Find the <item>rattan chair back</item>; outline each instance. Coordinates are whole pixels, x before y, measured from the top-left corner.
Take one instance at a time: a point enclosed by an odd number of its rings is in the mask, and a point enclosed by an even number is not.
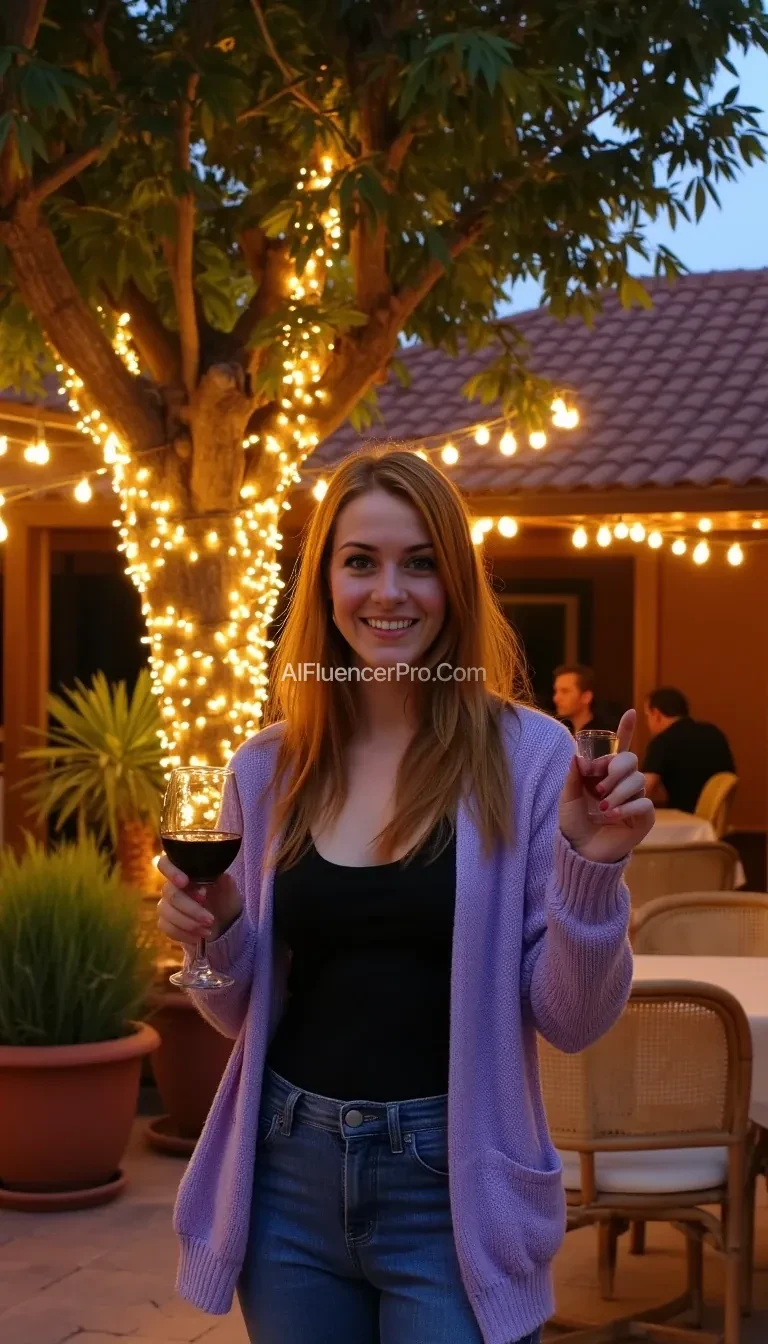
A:
[[[731,893],[706,892],[682,894],[650,902],[638,912],[632,939],[634,951],[639,954],[748,957],[768,956],[768,895],[740,892]]]
[[[710,822],[718,838],[721,839],[727,831],[732,807],[739,781],[737,776],[730,772],[719,772],[708,780],[699,797],[695,811],[696,815]]]
[[[681,846],[659,846],[643,845],[635,850],[626,870],[626,879],[631,895],[633,912],[648,902],[664,896],[688,892],[734,890],[739,859],[737,852],[732,846],[722,843],[698,843]]]

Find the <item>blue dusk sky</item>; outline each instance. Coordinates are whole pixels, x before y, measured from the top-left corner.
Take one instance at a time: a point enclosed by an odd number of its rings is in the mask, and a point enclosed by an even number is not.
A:
[[[768,266],[768,161],[745,169],[734,183],[722,182],[717,188],[722,205],[720,210],[711,201],[700,222],[687,224],[682,220],[674,231],[661,219],[649,226],[647,235],[650,245],[667,245],[692,272],[745,268],[752,269]],[[739,53],[734,55],[733,62],[738,72],[741,91],[739,101],[761,109],[761,126],[768,131],[768,56],[754,48],[746,57]],[[505,314],[523,311],[538,306],[541,291],[535,281],[523,281],[513,289],[510,303],[500,310]],[[721,97],[736,81],[725,71],[717,86],[716,94]]]

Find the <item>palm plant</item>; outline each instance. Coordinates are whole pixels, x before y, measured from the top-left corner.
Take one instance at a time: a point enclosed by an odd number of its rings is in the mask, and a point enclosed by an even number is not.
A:
[[[92,832],[99,843],[111,841],[126,882],[145,889],[152,876],[151,861],[154,853],[164,781],[160,711],[148,671],[143,669],[130,696],[124,681],[112,686],[102,672],[96,672],[89,688],[77,680],[74,688],[48,697],[49,728],[41,731],[47,744],[24,752],[24,758],[38,763],[25,787],[25,795],[38,821],[53,817],[57,833],[71,817],[76,820],[78,837]]]

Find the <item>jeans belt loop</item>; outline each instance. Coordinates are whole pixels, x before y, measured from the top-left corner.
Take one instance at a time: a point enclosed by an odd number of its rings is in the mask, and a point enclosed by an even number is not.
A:
[[[287,1097],[281,1119],[281,1126],[282,1132],[286,1137],[290,1136],[292,1128],[295,1107],[302,1094],[300,1089],[294,1088]]]
[[[399,1103],[387,1103],[387,1115],[388,1127],[391,1150],[394,1154],[400,1154],[404,1152],[401,1127],[400,1122],[400,1108]]]

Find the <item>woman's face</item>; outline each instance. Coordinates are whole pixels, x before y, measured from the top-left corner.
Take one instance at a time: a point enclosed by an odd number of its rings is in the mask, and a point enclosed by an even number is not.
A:
[[[347,504],[337,516],[328,576],[335,624],[363,666],[384,666],[418,662],[440,633],[446,614],[446,596],[443,583],[437,572],[433,546],[421,514],[405,500],[377,488]]]

